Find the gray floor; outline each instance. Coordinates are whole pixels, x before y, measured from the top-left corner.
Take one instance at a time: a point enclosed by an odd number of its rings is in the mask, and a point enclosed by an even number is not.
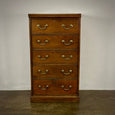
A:
[[[30,91],[0,91],[0,115],[115,115],[115,91],[80,91],[80,102],[78,103],[30,103]]]

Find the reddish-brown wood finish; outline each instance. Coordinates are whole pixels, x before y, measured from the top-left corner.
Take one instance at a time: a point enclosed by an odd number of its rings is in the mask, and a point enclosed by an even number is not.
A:
[[[76,18],[74,17],[79,18],[81,17],[81,14],[28,14],[29,18],[38,18],[43,17],[41,18],[46,17],[44,18],[49,17],[55,17],[62,18],[62,17],[64,18],[67,17],[65,18],[72,17]]]
[[[41,80],[56,79],[54,80],[59,79],[60,79],[64,80],[62,79],[69,80],[77,80],[77,77],[75,76],[78,76],[78,67],[77,65],[73,65],[69,64],[71,65],[67,64],[65,67],[65,65],[61,65],[51,64],[50,65],[48,64],[42,65],[44,64],[40,64],[38,65],[34,65],[33,68],[33,79],[35,80],[39,79]],[[63,71],[64,69],[64,73]]]
[[[54,95],[58,96],[56,95],[62,95],[60,96],[67,95],[76,95],[77,93],[77,86],[76,88],[77,84],[77,80],[33,80],[33,94],[36,95],[50,95],[50,96]],[[73,87],[69,88],[70,84],[71,86]],[[41,88],[39,88],[39,86],[40,84]],[[62,86],[63,84],[64,88],[62,88]],[[48,85],[48,88],[45,87]]]
[[[36,36],[32,36],[32,46],[33,50],[36,49],[47,49],[45,50],[49,49],[53,49],[51,48],[56,49],[61,49],[59,50],[64,49],[77,49],[79,45],[78,43],[79,41],[79,34],[77,35],[51,35],[53,36],[43,35],[45,36],[41,35],[37,36],[36,34]],[[48,42],[45,42],[45,40],[48,40]],[[63,43],[62,40],[66,41]],[[40,40],[40,42],[37,41]],[[73,42],[70,41],[73,40]]]
[[[80,99],[79,96],[31,96],[31,102],[35,102],[33,103],[40,102],[79,102]]]
[[[51,64],[49,63],[54,64],[58,64],[59,63],[60,64],[67,63],[65,64],[70,63],[78,63],[78,51],[76,50],[77,51],[71,50],[67,51],[32,51],[33,58],[32,62],[33,60],[33,63],[44,63]],[[40,55],[42,57],[37,57]],[[63,54],[65,57],[62,57]],[[46,57],[47,56],[49,57]]]
[[[31,102],[78,102],[79,100],[79,86],[80,56],[80,32],[81,14],[29,14],[30,24],[29,22],[30,28],[30,49],[31,69]],[[62,26],[63,23],[66,26]],[[45,27],[46,23],[48,25]]]
[[[30,31],[29,35],[30,45],[30,68],[31,80],[31,89],[32,89],[33,89],[33,83],[32,85],[33,81],[32,83],[33,80],[32,77],[33,79],[32,75],[33,71],[32,70],[32,54],[31,56],[32,48],[32,42],[31,38],[32,40],[31,28],[32,30],[31,25],[32,27],[31,22],[31,17],[29,20],[29,33]],[[32,90],[31,90],[31,95],[33,95],[33,94]]]
[[[40,33],[38,34],[43,33],[79,33],[79,18],[40,18],[36,19],[33,19],[32,22],[32,34],[35,34]],[[47,23],[48,27],[47,28],[43,30],[36,26],[39,24],[41,28],[45,28],[44,27]],[[69,29],[64,29],[64,27],[62,27],[62,24],[64,24],[66,28],[71,28]],[[73,26],[72,28],[68,27],[70,26],[71,23]]]
[[[79,20],[79,31],[80,29],[79,34],[79,47],[78,51],[79,49],[78,53],[79,52],[78,56],[79,54],[78,59],[79,63],[78,64],[78,69],[79,67],[78,71],[78,75],[77,82],[79,85],[79,81],[80,71],[80,42],[81,30],[81,17]],[[79,95],[79,86],[78,84],[78,88],[77,91],[78,89],[77,95]]]

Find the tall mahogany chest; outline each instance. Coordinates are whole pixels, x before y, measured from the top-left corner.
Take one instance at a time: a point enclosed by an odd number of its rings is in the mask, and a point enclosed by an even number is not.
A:
[[[29,14],[30,37],[30,49],[31,69],[31,102],[78,102],[79,100],[79,81],[80,61],[80,30],[81,14]]]

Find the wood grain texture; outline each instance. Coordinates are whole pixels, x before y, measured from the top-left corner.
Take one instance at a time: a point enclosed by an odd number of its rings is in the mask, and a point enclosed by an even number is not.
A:
[[[62,80],[64,79],[69,80],[74,79],[72,80],[76,80],[78,76],[78,65],[70,65],[72,64],[68,65],[59,65],[53,64],[55,65],[50,65],[44,64],[46,65],[40,64],[38,65],[34,65],[33,68],[33,79],[35,80],[39,79],[41,80],[56,79],[54,80],[58,79],[62,79]],[[41,70],[41,72],[37,71],[40,70]],[[64,72],[61,71],[64,70]],[[72,70],[72,72],[69,71]],[[47,71],[48,69],[48,73]]]
[[[32,26],[31,22],[31,18],[29,18],[29,34],[30,46],[30,69],[31,81],[31,89],[34,89],[33,88],[33,84],[32,83],[33,79],[32,75],[33,71],[32,70],[32,65],[31,67],[32,63],[32,33],[31,35],[32,31],[32,27],[30,26]],[[33,95],[33,91],[31,90],[31,95]]]
[[[77,84],[79,84],[79,83],[80,79],[79,81],[80,73],[80,48],[81,44],[80,40],[81,36],[81,17],[79,20],[79,31],[80,29],[79,34],[79,38],[78,42],[79,46],[78,51],[79,55],[78,53],[79,57],[78,55],[78,62],[79,60],[78,65],[78,71]],[[77,95],[79,95],[79,85],[78,85],[77,89],[78,87],[78,91]]]
[[[54,35],[50,36],[46,35],[42,36],[44,35],[38,35],[40,36],[35,35],[37,36],[32,36],[32,49],[47,49],[45,50],[50,49],[61,49],[59,50],[64,49],[77,49],[79,45],[78,43],[79,41],[79,35]],[[48,40],[48,43],[44,41],[47,40]],[[62,40],[66,41],[63,43]],[[40,43],[37,41],[40,40]],[[73,40],[73,42],[70,41]]]
[[[79,81],[80,61],[80,30],[81,14],[33,14],[29,14],[30,22],[30,47],[31,67],[31,102],[54,102],[58,101],[69,102],[78,102],[79,100]],[[69,73],[69,71],[71,68],[73,72]],[[47,24],[48,26],[46,27],[43,25]],[[63,28],[62,24],[66,25]],[[73,42],[70,43],[71,39]],[[63,68],[64,72],[61,71]],[[36,26],[39,24],[41,26]],[[69,26],[72,24],[74,26]],[[65,87],[60,87],[63,85]],[[47,72],[45,71],[48,70]],[[68,87],[71,86],[73,87]],[[49,96],[51,97],[46,97]]]
[[[32,19],[32,32],[33,34],[42,33],[79,33],[80,29],[79,31],[79,18],[39,18],[37,19]],[[41,27],[42,28],[44,28],[45,25],[48,24],[48,27],[44,30],[43,30],[36,26],[39,24]],[[64,24],[66,28],[71,28],[69,29],[65,29],[60,25]],[[68,27],[70,26],[71,23],[73,26],[72,28]]]
[[[80,100],[79,96],[31,96],[31,102],[35,103],[36,102],[59,102],[57,103],[64,102],[79,102]]]
[[[80,18],[81,16],[81,14],[28,14],[29,18],[35,18],[46,17],[44,18],[49,17],[60,17],[58,18],[67,17],[75,17]]]
[[[79,91],[80,95],[80,103],[76,103],[76,101],[78,98],[77,96],[44,96],[39,96],[39,99],[38,96],[32,96],[31,100],[33,101],[31,102],[38,102],[36,103],[31,103],[30,99],[31,93],[31,91],[18,91],[2,91],[4,90],[0,91],[0,115],[66,115],[64,114],[71,115],[115,115],[115,90],[81,90]],[[49,102],[47,103],[44,102]],[[74,101],[75,103],[73,103]],[[40,103],[41,102],[43,103]],[[50,103],[51,102],[53,103]],[[63,103],[64,102],[66,103]]]
[[[49,95],[51,96],[56,95],[60,96],[58,95],[72,95],[70,96],[78,94],[77,93],[77,80],[33,80],[33,95],[42,95],[40,96],[45,95]],[[70,84],[72,87],[73,88],[69,88]],[[60,87],[63,85],[64,85],[64,88]],[[39,84],[41,87],[42,88],[39,88]],[[45,87],[48,85],[48,88]]]
[[[61,63],[59,64],[64,63],[78,63],[78,55],[79,57],[78,52],[76,49],[75,51],[73,50],[71,51],[32,51],[33,58],[32,62],[33,60],[33,63],[40,63],[38,64],[42,63],[46,64],[44,63],[49,64],[47,63],[51,64],[50,63],[52,64]],[[62,56],[63,54],[65,57],[64,59]],[[41,58],[38,57],[40,54]],[[48,58],[45,57],[48,55]],[[73,55],[72,56],[72,57],[69,56]]]

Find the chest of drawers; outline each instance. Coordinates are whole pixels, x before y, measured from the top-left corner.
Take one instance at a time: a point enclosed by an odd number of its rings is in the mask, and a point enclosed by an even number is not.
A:
[[[79,100],[79,78],[80,58],[80,26],[81,14],[29,14],[30,37],[30,49],[31,69],[31,102],[78,102]]]

